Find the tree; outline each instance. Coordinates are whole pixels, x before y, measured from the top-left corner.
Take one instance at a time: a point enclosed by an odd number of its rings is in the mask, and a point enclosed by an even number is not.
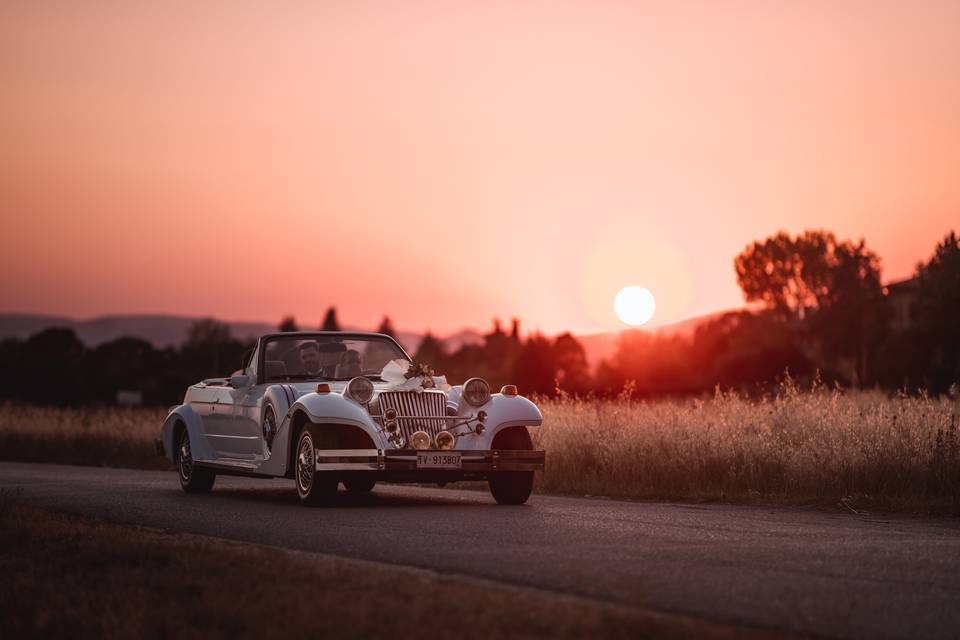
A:
[[[808,311],[818,307],[828,288],[829,264],[837,243],[833,234],[825,231],[808,231],[794,239],[783,231],[761,242],[753,242],[733,260],[738,282],[748,302],[760,302],[767,308],[784,317],[804,318]]]
[[[913,308],[916,342],[925,355],[925,383],[932,392],[945,392],[952,384],[960,382],[960,240],[954,232],[950,232],[936,248],[934,254],[926,264],[919,265],[917,271],[919,286],[916,301]]]
[[[845,242],[836,245],[827,272],[826,288],[820,299],[818,308],[812,319],[813,328],[825,353],[833,353],[845,356],[852,361],[852,383],[863,385],[873,381],[871,359],[888,331],[890,312],[882,291],[879,257],[867,248],[862,240],[858,243]]]
[[[188,328],[188,338],[181,351],[183,363],[189,371],[199,373],[201,377],[222,376],[227,375],[240,367],[245,345],[232,338],[229,326],[212,318],[208,318],[197,321]]]
[[[555,354],[553,346],[549,340],[541,335],[535,334],[526,341],[523,345],[513,367],[513,379],[522,389],[524,393],[537,393],[547,395],[555,395],[557,380],[557,371]]]
[[[290,315],[283,318],[278,326],[278,331],[283,332],[296,332],[300,330],[293,315]]]
[[[321,328],[322,331],[342,331],[337,317],[336,307],[330,307],[326,313]]]
[[[553,345],[556,367],[556,376],[560,388],[567,392],[576,393],[585,393],[589,387],[589,367],[587,362],[586,353],[582,345],[571,333],[567,332],[557,337]]]
[[[886,333],[888,313],[880,282],[880,261],[876,254],[866,248],[865,242],[838,241],[832,233],[821,231],[808,231],[794,238],[782,232],[762,242],[755,242],[738,255],[734,262],[738,282],[748,302],[760,302],[773,314],[783,320],[797,320],[807,325],[816,336],[821,354],[826,358],[843,357],[850,362],[850,378],[853,383],[864,384],[872,378],[870,364],[871,356]]]
[[[419,345],[414,358],[417,362],[425,363],[433,368],[437,375],[442,375],[447,373],[446,368],[448,357],[443,342],[428,331],[423,337]]]
[[[393,337],[395,339],[397,339],[397,334],[392,324],[391,320],[388,316],[384,316],[378,329],[377,328],[377,332],[383,334]]]
[[[19,351],[19,359],[14,369],[18,374],[20,387],[18,395],[20,399],[30,402],[61,405],[82,402],[87,394],[88,381],[84,375],[83,360],[86,353],[86,349],[73,330],[68,328],[50,328],[41,331],[27,339]]]

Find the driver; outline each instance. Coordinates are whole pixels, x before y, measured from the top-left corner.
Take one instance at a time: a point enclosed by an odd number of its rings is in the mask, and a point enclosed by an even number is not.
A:
[[[325,374],[321,359],[321,354],[318,343],[314,341],[307,341],[300,344],[299,349],[299,356],[305,374],[315,376],[325,376]]]

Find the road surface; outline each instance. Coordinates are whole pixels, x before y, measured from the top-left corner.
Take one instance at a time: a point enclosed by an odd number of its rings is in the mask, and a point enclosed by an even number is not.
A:
[[[525,507],[495,506],[488,493],[379,485],[370,496],[349,497],[342,493],[337,507],[311,510],[298,506],[291,481],[219,477],[212,494],[188,497],[179,490],[175,473],[0,462],[0,490],[17,492],[28,503],[118,522],[469,575],[731,624],[834,637],[893,638],[960,638],[960,523],[955,519],[883,518],[793,509],[643,503],[535,495]]]

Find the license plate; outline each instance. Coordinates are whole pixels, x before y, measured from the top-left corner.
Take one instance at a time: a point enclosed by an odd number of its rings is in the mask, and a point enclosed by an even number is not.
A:
[[[446,469],[461,469],[461,453],[426,452],[417,452],[417,468]]]

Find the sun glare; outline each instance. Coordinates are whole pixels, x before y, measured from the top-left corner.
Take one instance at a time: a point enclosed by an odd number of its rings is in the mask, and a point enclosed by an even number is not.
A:
[[[617,316],[621,321],[628,325],[639,326],[647,323],[654,315],[656,308],[656,304],[653,294],[646,288],[639,286],[627,286],[620,290],[614,298],[614,309]]]

